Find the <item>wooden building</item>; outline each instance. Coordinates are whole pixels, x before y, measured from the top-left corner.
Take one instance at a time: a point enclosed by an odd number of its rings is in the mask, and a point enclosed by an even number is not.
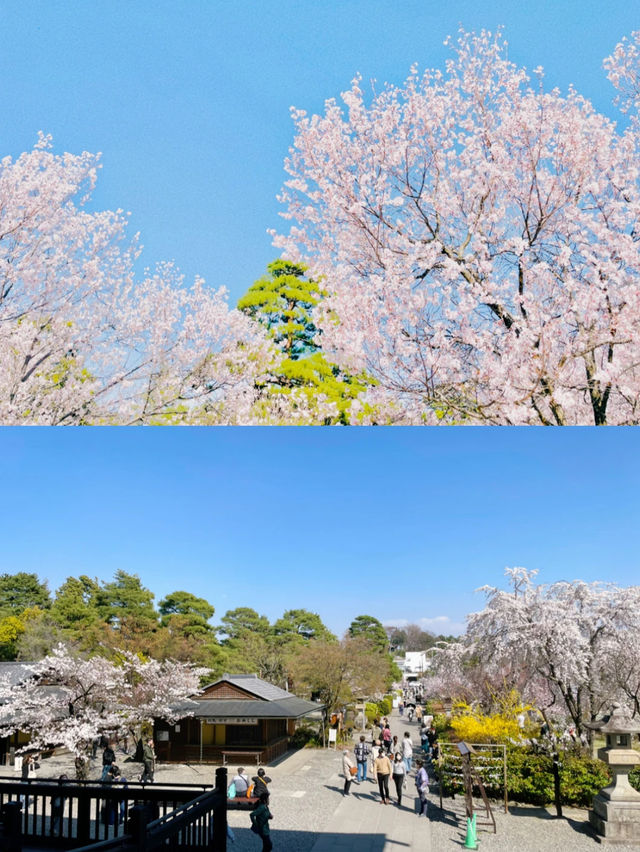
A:
[[[253,675],[243,674],[225,675],[188,701],[194,716],[185,717],[174,725],[157,720],[154,727],[154,738],[157,756],[160,761],[175,762],[231,763],[268,764],[286,751],[297,719],[308,716],[320,718],[323,705],[302,699]]]

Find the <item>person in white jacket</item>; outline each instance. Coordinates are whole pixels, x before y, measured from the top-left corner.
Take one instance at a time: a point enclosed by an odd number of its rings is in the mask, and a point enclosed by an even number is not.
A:
[[[402,741],[402,755],[406,773],[408,774],[412,768],[413,750],[413,744],[410,732],[406,731]]]

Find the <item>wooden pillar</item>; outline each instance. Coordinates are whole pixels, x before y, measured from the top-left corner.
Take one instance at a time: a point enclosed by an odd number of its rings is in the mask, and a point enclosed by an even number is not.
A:
[[[6,852],[21,852],[22,848],[22,816],[21,803],[18,801],[8,801],[2,807],[2,824],[0,831],[1,848]]]
[[[227,767],[218,767],[216,770],[216,778],[215,787],[217,796],[212,817],[213,822],[212,841],[212,848],[218,852],[226,852],[227,847]]]

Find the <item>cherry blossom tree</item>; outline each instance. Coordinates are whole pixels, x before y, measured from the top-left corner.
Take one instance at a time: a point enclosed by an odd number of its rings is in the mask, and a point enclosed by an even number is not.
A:
[[[114,663],[100,656],[86,658],[73,654],[67,646],[59,645],[52,653],[39,662],[28,666],[29,676],[18,685],[0,679],[0,736],[6,736],[18,730],[30,734],[29,748],[40,749],[63,745],[75,756],[77,777],[86,779],[89,766],[89,757],[93,740],[102,733],[115,734],[138,728],[141,724],[158,718],[172,722],[192,714],[190,697],[199,691],[199,679],[206,670],[170,661],[141,660],[134,654],[122,651]]]
[[[561,712],[569,717],[580,735],[584,730],[584,722],[592,720],[612,698],[628,701],[638,669],[630,662],[640,657],[640,586],[624,588],[609,584],[560,581],[547,586],[533,584],[536,572],[514,567],[506,572],[510,585],[507,591],[487,586],[482,589],[488,599],[485,609],[468,617],[468,629],[461,641],[449,648],[445,645],[438,670],[460,681],[466,671],[495,680],[500,679],[519,688],[525,698],[544,711]],[[617,659],[631,663],[626,672],[618,671]]]
[[[50,138],[42,135],[32,151],[0,161],[0,358],[4,367],[0,379],[0,423],[27,424],[195,422],[250,422],[255,383],[271,353],[260,326],[227,305],[225,289],[211,291],[199,277],[190,288],[172,264],[161,264],[138,281],[133,266],[140,253],[137,238],[126,239],[126,217],[122,211],[89,212],[89,201],[96,182],[99,157],[90,153],[54,155]]]
[[[324,115],[307,116],[303,110],[292,109],[297,135],[285,167],[290,176],[281,196],[291,228],[274,239],[288,259],[307,263],[314,278],[323,281],[327,296],[318,307],[324,351],[346,371],[365,372],[377,382],[367,397],[386,409],[390,422],[533,424],[630,424],[640,420],[640,262],[637,225],[640,206],[637,129],[620,130],[576,91],[545,90],[542,68],[530,75],[507,60],[503,36],[484,31],[478,35],[461,32],[444,71],[412,69],[403,87],[388,85],[366,97],[359,76],[342,96],[344,109],[334,99],[327,101]],[[609,75],[627,100],[637,100],[640,37],[636,34],[607,60]]]

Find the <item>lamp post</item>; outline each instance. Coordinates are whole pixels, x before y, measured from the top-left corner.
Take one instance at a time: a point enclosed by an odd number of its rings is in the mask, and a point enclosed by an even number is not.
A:
[[[640,724],[631,718],[618,703],[614,702],[608,715],[595,722],[587,723],[588,728],[606,735],[606,746],[598,750],[598,758],[609,765],[613,776],[611,784],[599,792],[593,799],[593,809],[589,811],[589,822],[599,837],[605,838],[608,843],[627,843],[640,840],[640,794],[630,785],[628,777],[630,771],[640,763],[640,755],[632,748],[631,741],[633,735],[640,733]]]

